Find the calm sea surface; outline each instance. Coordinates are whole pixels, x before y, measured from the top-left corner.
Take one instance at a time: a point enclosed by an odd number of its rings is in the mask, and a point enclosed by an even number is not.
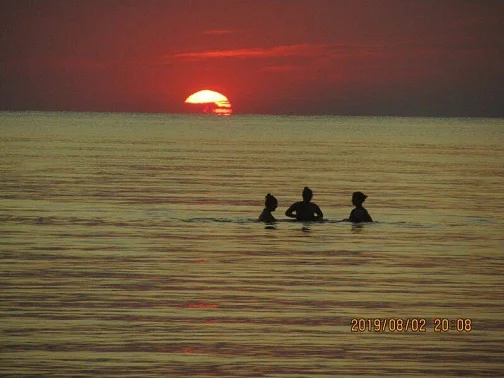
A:
[[[504,119],[476,119],[236,116],[222,117],[167,115],[60,113],[0,113],[0,351],[0,376],[4,377],[208,377],[463,376],[502,376],[504,361]],[[286,220],[284,213],[289,204],[300,200],[303,187],[310,186],[327,220],[323,223],[299,223]],[[376,223],[359,226],[340,221],[350,215],[352,191],[362,191],[369,196],[365,204]],[[278,197],[277,224],[269,226],[256,222],[268,192]]]

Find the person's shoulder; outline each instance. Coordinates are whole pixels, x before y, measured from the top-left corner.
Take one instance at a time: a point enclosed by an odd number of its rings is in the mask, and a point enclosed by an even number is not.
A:
[[[263,209],[263,210],[259,217],[259,221],[263,221],[267,220],[268,214],[269,216],[268,212],[269,213],[267,209]]]
[[[351,211],[349,219],[350,221],[359,223],[362,222],[371,222],[373,221],[367,210],[365,208],[361,207],[362,208],[355,208]]]
[[[369,215],[369,213],[367,209],[365,208],[362,209],[364,214]]]
[[[373,220],[368,211],[366,211],[368,210],[364,208],[363,211],[364,209],[365,218],[366,216],[366,221],[371,222],[373,222]]]
[[[364,208],[354,208],[351,212],[349,218],[350,221],[353,222],[363,222],[366,217],[367,212],[366,211]]]
[[[263,216],[261,214],[261,217],[259,219],[260,222],[271,223],[276,222],[276,220],[273,216],[273,215],[268,213]]]
[[[350,214],[348,219],[350,220],[348,221],[353,221],[353,219],[355,219],[357,209],[355,208],[351,210]]]

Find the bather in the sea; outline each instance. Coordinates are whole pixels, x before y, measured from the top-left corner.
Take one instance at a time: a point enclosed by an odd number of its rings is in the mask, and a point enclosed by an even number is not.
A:
[[[276,221],[276,220],[272,214],[272,212],[276,210],[278,203],[277,199],[272,195],[268,193],[265,198],[265,207],[259,217],[259,221],[265,222],[268,223],[272,223]]]
[[[305,187],[302,194],[303,201],[297,202],[293,204],[289,207],[285,213],[285,215],[291,218],[296,218],[297,221],[317,221],[323,219],[323,214],[319,206],[312,202],[313,193],[311,189],[307,187]]]
[[[352,202],[355,207],[351,212],[348,220],[353,223],[370,222],[374,222],[368,212],[362,205],[367,197],[364,193],[360,192],[354,192],[352,196]]]

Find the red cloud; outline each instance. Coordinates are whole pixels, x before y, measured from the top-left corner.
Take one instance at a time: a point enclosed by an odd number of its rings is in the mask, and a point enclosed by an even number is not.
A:
[[[203,35],[221,35],[232,34],[236,32],[235,30],[210,30],[202,32]]]
[[[297,65],[277,65],[273,66],[268,66],[261,69],[261,71],[270,72],[290,72],[299,71],[304,69],[304,67]]]
[[[210,58],[268,58],[273,57],[304,56],[318,56],[327,54],[330,50],[328,45],[320,45],[301,44],[297,45],[278,46],[269,48],[258,48],[208,51],[189,53],[182,53],[174,55],[177,58],[191,60],[196,60]]]
[[[255,48],[220,50],[212,50],[208,51],[179,53],[173,56],[177,59],[195,61],[203,59],[222,58],[271,58],[294,57],[323,58],[355,57],[374,56],[389,56],[399,54],[434,54],[446,52],[447,48],[445,45],[438,45],[434,43],[400,44],[378,45],[345,45],[323,44],[304,44],[277,46],[266,48]],[[449,45],[451,53],[467,51],[468,47],[463,44],[459,45]]]

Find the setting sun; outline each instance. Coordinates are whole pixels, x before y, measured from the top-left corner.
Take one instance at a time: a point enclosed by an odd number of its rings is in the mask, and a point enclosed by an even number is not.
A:
[[[219,115],[230,115],[232,112],[232,108],[228,98],[220,93],[210,90],[201,90],[189,96],[185,101],[186,104],[192,104],[201,105],[197,108],[197,112],[209,113]]]

